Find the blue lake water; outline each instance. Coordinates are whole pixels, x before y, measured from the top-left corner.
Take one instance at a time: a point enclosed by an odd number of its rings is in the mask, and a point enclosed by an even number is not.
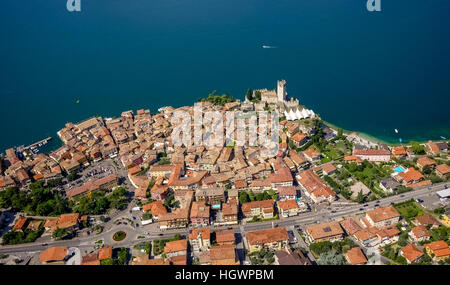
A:
[[[65,0],[3,0],[0,12],[0,127],[1,133],[0,150],[16,145],[27,144],[49,136],[56,137],[56,133],[67,121],[76,122],[94,115],[117,116],[124,110],[148,108],[153,112],[165,105],[180,106],[190,104],[215,89],[242,99],[247,88],[274,88],[278,79],[287,79],[287,92],[321,115],[323,119],[346,129],[360,131],[390,142],[433,139],[450,136],[450,39],[450,0],[408,0],[382,1],[382,13],[368,13],[364,0],[82,0],[82,13],[68,13]],[[278,47],[264,50],[261,45]],[[59,144],[56,138],[50,146]]]

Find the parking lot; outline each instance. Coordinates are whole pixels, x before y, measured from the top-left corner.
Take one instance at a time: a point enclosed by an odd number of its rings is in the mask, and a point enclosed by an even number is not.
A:
[[[95,165],[91,165],[81,170],[78,174],[78,179],[74,181],[65,183],[64,188],[66,191],[82,185],[90,180],[94,180],[99,179],[112,174],[117,173],[116,168],[112,161],[107,160],[96,163]]]
[[[446,206],[450,205],[450,200],[448,199],[445,201],[441,201],[437,194],[433,193],[430,193],[429,195],[422,197],[418,200],[415,201],[419,203],[428,210],[433,210],[442,207],[448,207]]]

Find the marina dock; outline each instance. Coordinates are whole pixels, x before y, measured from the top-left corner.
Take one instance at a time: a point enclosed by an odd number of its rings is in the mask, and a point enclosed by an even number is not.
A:
[[[23,148],[23,150],[33,149],[34,148],[41,147],[46,144],[52,139],[52,137],[48,137],[48,138],[41,140],[30,145]]]

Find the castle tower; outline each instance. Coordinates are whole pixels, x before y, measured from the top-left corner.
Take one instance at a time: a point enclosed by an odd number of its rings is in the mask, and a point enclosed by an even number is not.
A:
[[[280,80],[278,81],[277,82],[277,97],[279,102],[284,102],[287,98],[286,85],[286,81],[284,80]]]

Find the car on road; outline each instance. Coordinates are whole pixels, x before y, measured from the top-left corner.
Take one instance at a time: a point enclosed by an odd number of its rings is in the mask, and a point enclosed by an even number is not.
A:
[[[394,205],[396,203],[392,202],[391,201],[390,205]]]
[[[365,209],[361,208],[358,210],[362,211]]]
[[[364,207],[367,207],[368,205],[369,204],[364,204]]]
[[[233,227],[229,227],[226,229],[231,230],[233,229]]]
[[[400,197],[404,197],[406,195],[402,194],[401,193]]]
[[[42,243],[42,246],[47,246],[49,244],[46,243]]]
[[[336,213],[336,210],[332,210],[331,213]]]
[[[445,184],[444,189],[448,189],[448,186],[446,185]]]

